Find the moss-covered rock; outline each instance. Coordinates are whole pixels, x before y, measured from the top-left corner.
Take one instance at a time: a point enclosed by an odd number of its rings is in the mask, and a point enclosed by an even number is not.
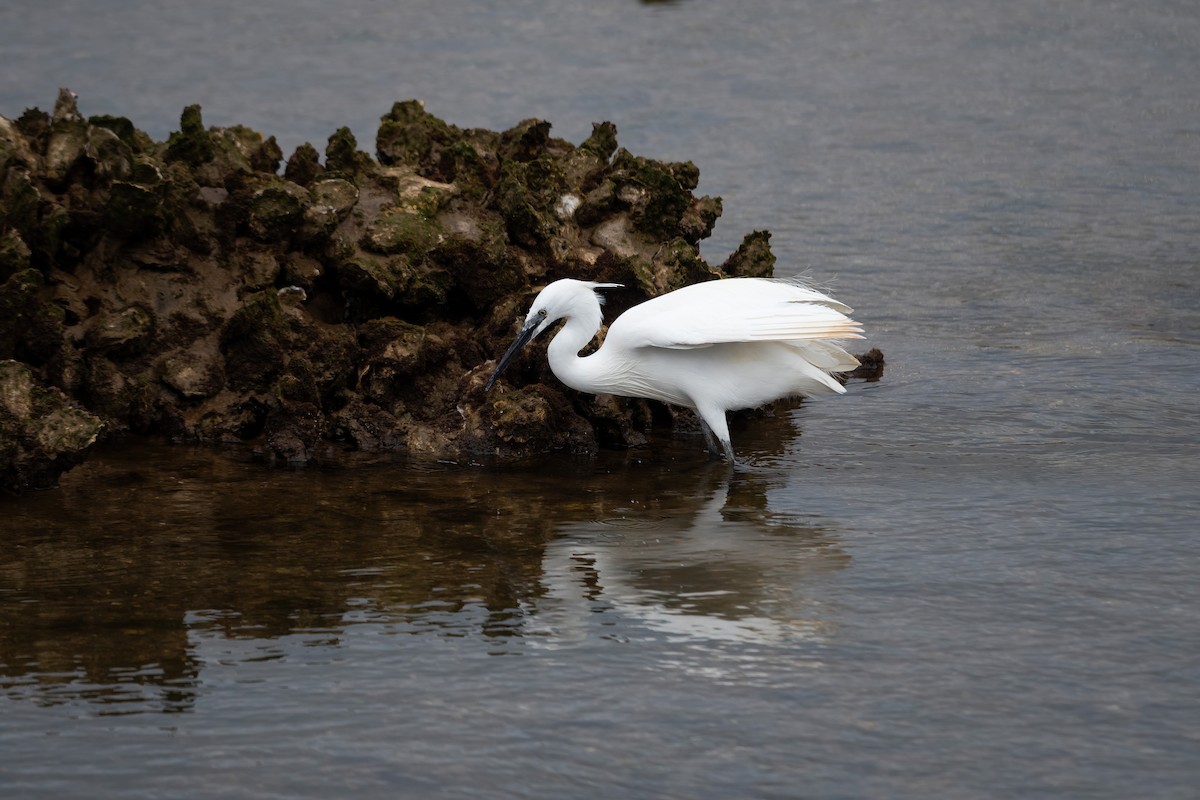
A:
[[[251,296],[232,315],[222,328],[219,339],[220,351],[224,359],[223,369],[231,389],[240,392],[268,392],[282,371],[288,357],[289,329],[276,293],[265,291]]]
[[[385,318],[371,321],[360,327],[358,341],[364,366],[357,375],[357,393],[359,397],[381,409],[404,413],[405,398],[411,391],[419,377],[429,369],[431,363],[440,361],[444,354],[425,326]]]
[[[713,269],[701,258],[697,248],[681,237],[667,243],[657,251],[653,260],[648,266],[643,261],[636,264],[639,282],[645,291],[655,294],[662,294],[682,287],[689,284],[721,278],[720,273]]]
[[[300,186],[285,180],[274,180],[251,194],[248,212],[248,227],[252,235],[264,242],[274,242],[288,239],[296,234],[305,218],[305,213],[311,202],[309,192]]]
[[[336,177],[342,177],[354,183],[358,182],[360,176],[373,170],[374,164],[369,155],[359,150],[357,146],[357,140],[349,128],[342,127],[329,137],[326,149],[326,169]]]
[[[530,162],[544,155],[551,141],[550,133],[551,125],[548,121],[537,119],[526,119],[500,135],[498,154],[501,160],[522,163]]]
[[[61,308],[43,300],[44,280],[40,272],[34,269],[23,269],[10,276],[0,287],[0,359],[17,359],[34,366],[41,367],[58,353],[63,346],[65,314]]]
[[[359,192],[357,187],[349,181],[341,178],[321,177],[312,181],[309,185],[310,199],[304,210],[300,233],[302,241],[317,242],[326,240],[349,215],[359,200]]]
[[[154,161],[143,157],[133,162],[130,167],[128,180],[114,180],[109,188],[108,201],[103,210],[104,223],[116,234],[126,236],[152,236],[161,233],[168,225],[167,202],[170,196],[169,187],[162,171]]]
[[[581,150],[587,151],[606,162],[611,158],[618,148],[617,131],[615,124],[607,122],[593,123],[593,132],[580,146]]]
[[[423,104],[416,99],[395,103],[389,113],[382,116],[376,138],[376,155],[383,166],[406,165],[423,174],[433,173],[440,159],[441,151],[461,136],[459,131],[426,111]]]
[[[24,242],[31,247],[31,243],[43,238],[39,218],[39,210],[41,199],[32,174],[22,165],[16,165],[7,169],[0,182],[0,227],[17,231]]]
[[[437,221],[417,212],[402,208],[392,208],[380,214],[367,228],[362,243],[363,247],[374,252],[385,254],[405,253],[418,256],[438,244],[444,237],[440,225]]]
[[[284,178],[299,185],[307,187],[324,172],[324,167],[320,164],[318,151],[309,143],[305,142],[297,148],[289,158],[285,167]]]
[[[224,376],[220,365],[210,357],[209,352],[202,351],[167,357],[159,366],[161,382],[187,400],[197,400],[214,396],[224,388]]]
[[[198,167],[213,159],[216,151],[211,137],[203,124],[200,105],[190,105],[183,110],[180,121],[180,131],[171,133],[166,145],[165,157],[166,161],[181,161],[193,167]]]
[[[363,253],[341,263],[338,268],[339,284],[343,290],[351,295],[365,298],[371,301],[387,303],[395,300],[410,285],[412,278],[412,269],[407,259],[403,257],[387,258]]]
[[[571,405],[559,391],[541,384],[536,384],[519,390],[508,392],[493,399],[486,406],[486,418],[495,434],[498,450],[518,454],[564,450],[576,453],[591,453],[596,451],[597,445],[593,428]]]
[[[111,357],[118,357],[134,355],[144,351],[155,333],[155,322],[150,313],[138,306],[131,306],[116,312],[102,312],[91,318],[86,329],[85,344],[89,349],[102,352]]]
[[[15,273],[29,268],[31,252],[18,231],[14,229],[10,229],[0,234],[0,281],[5,281]]]
[[[713,229],[723,210],[722,200],[718,197],[703,196],[692,200],[679,222],[680,235],[690,244],[695,245],[711,235]]]
[[[654,236],[672,238],[680,233],[680,223],[692,202],[691,190],[698,184],[699,171],[691,162],[669,164],[635,156],[622,148],[615,155],[613,163],[617,199],[629,208],[633,222],[640,229]]]
[[[721,266],[721,272],[730,277],[769,277],[773,274],[775,257],[770,248],[771,234],[767,231],[754,231],[746,235],[736,251]]]
[[[558,165],[551,158],[539,158],[528,162],[508,161],[502,163],[499,180],[493,192],[493,205],[505,222],[509,237],[518,244],[527,247],[538,247],[548,239],[557,223],[554,208],[566,188]]]
[[[41,385],[27,366],[15,360],[0,360],[0,487],[13,492],[55,486],[59,475],[82,460],[104,431],[104,423],[100,418],[75,405],[59,390]]]
[[[0,170],[7,169],[10,165],[19,166],[29,169],[37,169],[37,158],[30,144],[14,122],[0,116]]]
[[[136,129],[132,122],[126,117],[107,115],[93,115],[88,118],[89,124],[96,128],[104,128],[114,133],[129,149],[133,154],[140,155],[148,153],[155,149],[155,144],[149,136],[141,131]]]
[[[457,236],[448,237],[431,250],[430,258],[448,272],[456,287],[462,291],[476,313],[486,312],[498,298],[521,290],[525,284],[525,277],[519,263],[512,255],[494,228],[489,227],[473,239]]]
[[[59,93],[51,123],[45,152],[44,167],[47,181],[56,185],[61,185],[78,162],[84,157],[89,135],[89,126],[77,109],[75,95],[70,90],[63,88]]]

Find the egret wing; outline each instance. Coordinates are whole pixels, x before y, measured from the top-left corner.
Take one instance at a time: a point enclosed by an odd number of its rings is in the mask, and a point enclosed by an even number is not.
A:
[[[626,347],[656,347],[678,349],[700,348],[723,342],[798,341],[861,338],[862,326],[845,315],[849,307],[796,280],[742,278],[712,281],[688,286],[629,309],[610,326],[609,338],[615,337]]]

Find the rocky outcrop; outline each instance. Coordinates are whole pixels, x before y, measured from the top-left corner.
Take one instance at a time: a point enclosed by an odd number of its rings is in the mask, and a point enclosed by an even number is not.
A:
[[[582,396],[562,390],[537,354],[522,359],[506,377],[515,390],[483,394],[482,385],[539,285],[567,276],[626,284],[627,290],[610,293],[614,310],[692,282],[730,275],[769,275],[773,265],[768,233],[755,231],[721,267],[707,265],[697,249],[721,213],[721,199],[694,195],[699,173],[692,163],[665,163],[633,155],[618,146],[615,126],[603,122],[578,146],[550,136],[550,123],[530,119],[505,132],[457,128],[429,114],[418,101],[397,102],[381,119],[372,158],[346,128],[332,133],[322,154],[306,143],[285,160],[274,139],[243,127],[205,128],[199,107],[188,107],[167,142],[155,142],[123,117],[81,115],[73,94],[63,89],[51,115],[33,108],[14,120],[0,118],[0,358],[19,362],[33,394],[74,403],[68,447],[30,471],[6,469],[7,485],[41,484],[104,430],[160,435],[189,442],[249,442],[269,458],[296,464],[334,456],[342,449],[404,451],[454,458],[477,451],[511,456],[551,449],[588,450],[639,443],[652,423],[671,420],[671,412],[644,402]],[[64,416],[28,416],[48,424]]]

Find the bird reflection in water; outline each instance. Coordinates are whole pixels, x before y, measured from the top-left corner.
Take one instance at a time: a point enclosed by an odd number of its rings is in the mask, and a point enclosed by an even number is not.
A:
[[[595,636],[626,639],[651,638],[678,642],[782,644],[821,641],[831,624],[828,609],[811,595],[811,583],[847,565],[850,557],[839,547],[837,534],[818,518],[797,518],[771,513],[765,494],[780,483],[769,476],[740,474],[724,480],[725,472],[708,470],[708,477],[723,476],[714,483],[702,480],[697,491],[670,508],[639,509],[636,499],[603,519],[566,523],[556,539],[546,545],[543,561],[543,594],[527,603],[527,635],[536,636],[543,645],[553,647]]]

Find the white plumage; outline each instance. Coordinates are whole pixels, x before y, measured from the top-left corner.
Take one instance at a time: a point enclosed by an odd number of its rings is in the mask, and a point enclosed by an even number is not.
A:
[[[690,285],[630,308],[611,324],[601,348],[587,357],[578,355],[602,326],[601,297],[596,290],[621,286],[565,279],[549,284],[535,299],[518,338],[500,360],[487,385],[488,390],[519,349],[561,318],[567,320],[548,348],[550,369],[564,384],[579,391],[647,398],[692,408],[699,415],[711,447],[714,435],[730,462],[734,461],[725,412],[756,407],[780,398],[846,391],[829,373],[851,371],[860,363],[834,341],[862,338],[862,326],[845,315],[852,309],[796,279],[734,278]]]

